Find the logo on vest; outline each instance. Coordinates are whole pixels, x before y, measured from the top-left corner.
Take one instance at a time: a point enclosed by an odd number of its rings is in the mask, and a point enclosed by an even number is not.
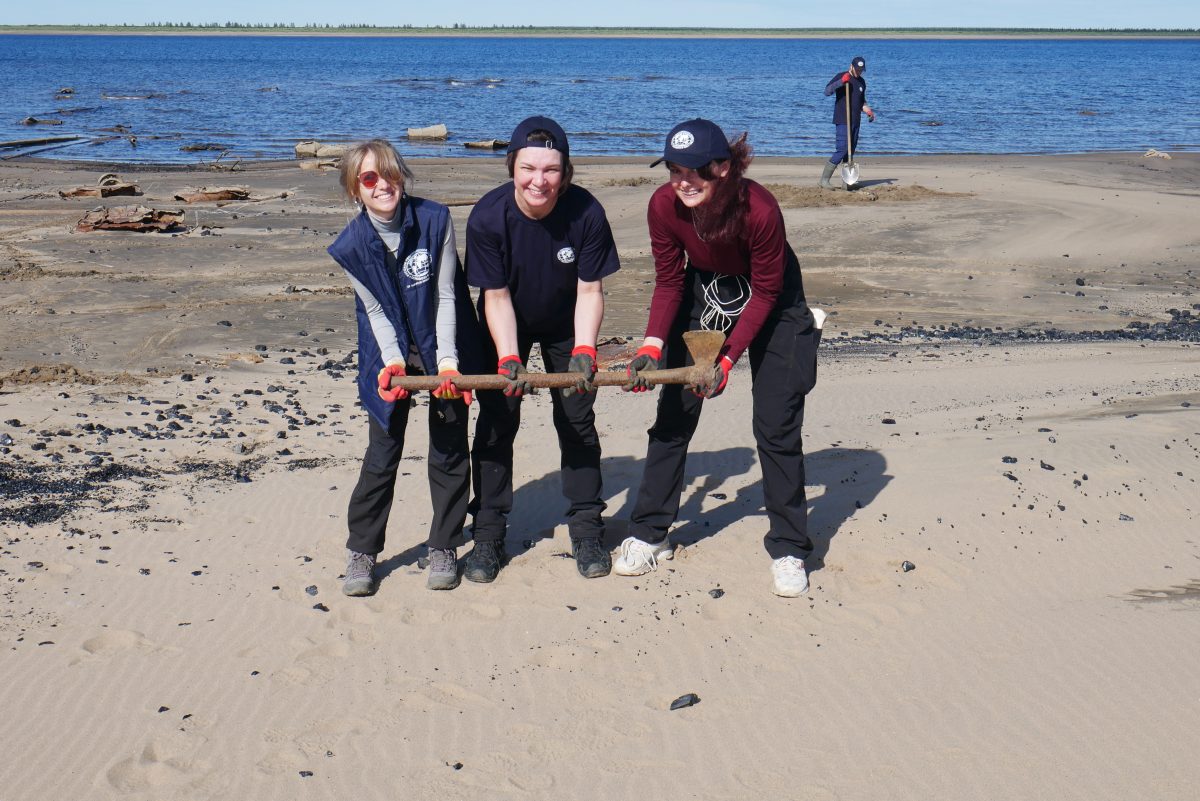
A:
[[[561,249],[557,252],[556,256],[559,261],[564,264],[570,264],[574,262],[576,257],[573,248],[568,246]]]
[[[426,282],[431,278],[432,261],[429,251],[425,249],[418,249],[409,255],[405,260],[403,266],[403,273],[415,284],[421,284]]]
[[[676,133],[671,139],[670,144],[672,148],[679,150],[686,149],[694,143],[695,139],[693,134],[687,130],[683,130]]]

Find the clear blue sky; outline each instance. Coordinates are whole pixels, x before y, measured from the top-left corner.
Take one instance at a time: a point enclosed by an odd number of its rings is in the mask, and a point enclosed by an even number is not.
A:
[[[47,3],[11,3],[0,19],[3,24],[142,24],[150,22],[218,22],[367,23],[379,25],[492,24],[526,25],[686,27],[1021,27],[1044,28],[1200,28],[1200,2],[1193,0],[996,0],[989,2],[954,0],[849,0],[843,3],[784,0],[559,0],[555,3],[460,0],[450,3],[421,3],[368,0],[342,4],[304,0],[253,2],[218,0],[188,4],[125,0],[115,3],[78,0],[59,0]]]

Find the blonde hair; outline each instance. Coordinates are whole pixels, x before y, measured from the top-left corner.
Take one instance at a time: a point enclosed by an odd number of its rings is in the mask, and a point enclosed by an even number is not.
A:
[[[358,177],[361,166],[368,153],[374,154],[377,172],[390,183],[399,184],[402,180],[405,185],[415,180],[414,174],[392,144],[386,140],[379,138],[353,144],[342,157],[340,168],[340,183],[348,198],[357,202],[359,198],[358,187]]]

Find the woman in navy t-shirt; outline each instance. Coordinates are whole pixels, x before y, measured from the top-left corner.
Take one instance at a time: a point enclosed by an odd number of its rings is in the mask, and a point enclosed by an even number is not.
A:
[[[774,593],[792,598],[808,590],[804,560],[813,550],[807,531],[804,460],[801,437],[805,396],[816,382],[816,350],[823,313],[811,311],[806,304],[799,263],[787,241],[783,217],[776,199],[761,185],[742,176],[752,156],[744,135],[731,144],[717,125],[702,118],[679,123],[668,136],[663,157],[654,163],[667,162],[670,179],[651,196],[647,216],[657,277],[644,342],[629,368],[631,390],[644,391],[650,387],[639,371],[691,364],[681,337],[689,329],[723,330],[729,338],[705,381],[688,391],[678,385],[664,385],[649,440],[643,477],[631,515],[630,536],[623,543],[613,569],[620,575],[640,575],[656,568],[658,560],[673,556],[667,533],[679,511],[687,450],[705,401],[723,393],[732,368],[744,353],[750,357],[754,427],[770,529],[764,540],[771,559]]]
[[[465,560],[464,576],[473,582],[493,582],[507,557],[504,544],[508,516],[513,504],[513,445],[520,423],[521,398],[530,388],[523,376],[532,345],[539,344],[547,372],[579,372],[577,387],[552,396],[554,424],[559,438],[563,492],[568,501],[567,522],[579,573],[590,578],[609,574],[612,560],[602,544],[603,532],[600,463],[601,452],[593,408],[595,393],[590,381],[596,371],[596,341],[604,310],[602,279],[619,269],[617,251],[604,210],[588,191],[573,185],[568,140],[560,125],[547,117],[531,117],[519,123],[509,143],[507,165],[511,181],[487,193],[475,206],[467,223],[466,266],[468,283],[481,289],[479,310],[489,335],[484,342],[508,383],[506,390],[479,392],[480,410],[472,456],[474,497],[472,501],[474,548]]]

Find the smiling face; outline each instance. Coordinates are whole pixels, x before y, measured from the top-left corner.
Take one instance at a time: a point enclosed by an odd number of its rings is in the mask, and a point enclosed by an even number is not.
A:
[[[391,220],[400,201],[404,188],[403,177],[391,181],[379,173],[375,154],[368,151],[363,159],[358,172],[358,197],[369,212],[379,219]],[[374,187],[368,187],[364,181],[370,183],[371,174],[377,176]]]
[[[686,207],[694,209],[710,201],[716,189],[717,183],[729,174],[730,166],[727,161],[710,163],[708,171],[712,178],[706,180],[697,170],[668,162],[670,181],[679,199]]]
[[[564,176],[561,152],[549,148],[527,147],[517,151],[513,169],[516,201],[521,212],[533,219],[541,219],[552,211],[564,186]]]

